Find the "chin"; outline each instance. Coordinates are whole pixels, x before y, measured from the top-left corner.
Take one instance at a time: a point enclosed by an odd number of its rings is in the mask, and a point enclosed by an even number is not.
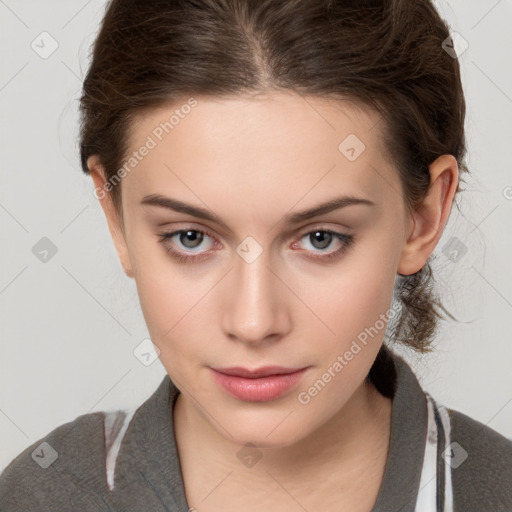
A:
[[[243,446],[250,444],[258,448],[283,448],[294,444],[304,438],[309,433],[304,430],[304,423],[298,424],[296,419],[292,420],[293,412],[288,419],[287,417],[290,411],[286,410],[281,414],[268,414],[265,419],[261,413],[254,417],[237,418],[227,422],[231,426],[226,429],[228,433],[225,431],[218,432],[230,441],[238,445]]]

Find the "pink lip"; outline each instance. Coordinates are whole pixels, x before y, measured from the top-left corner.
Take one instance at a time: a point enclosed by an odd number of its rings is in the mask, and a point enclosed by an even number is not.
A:
[[[303,368],[289,368],[273,366],[269,366],[253,370],[237,367],[217,369],[211,368],[216,382],[226,391],[234,397],[240,400],[258,402],[274,400],[278,398],[297,385],[307,369],[307,367]]]
[[[291,374],[304,368],[290,368],[279,366],[267,366],[254,369],[247,369],[243,367],[214,368],[211,368],[218,372],[228,375],[237,376],[237,377],[256,378],[284,374]]]

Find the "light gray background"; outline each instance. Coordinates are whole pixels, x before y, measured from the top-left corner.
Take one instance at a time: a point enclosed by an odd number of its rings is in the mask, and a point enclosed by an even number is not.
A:
[[[101,208],[92,194],[92,180],[81,173],[76,145],[78,129],[77,102],[88,61],[88,52],[104,10],[104,0],[76,1],[0,0],[0,131],[0,245],[0,336],[0,471],[18,452],[60,425],[88,412],[136,407],[149,397],[166,373],[159,360],[145,367],[132,352],[149,335],[140,310],[134,282],[125,276],[118,261]],[[399,350],[410,363],[425,389],[444,405],[461,411],[512,439],[512,340],[510,335],[512,312],[511,230],[512,202],[511,144],[512,74],[508,56],[512,47],[512,0],[437,2],[453,31],[460,33],[470,46],[460,57],[468,106],[467,124],[469,152],[468,163],[473,175],[459,201],[462,214],[454,207],[446,230],[437,248],[435,267],[444,304],[464,322],[444,324],[433,355],[421,356],[406,350]],[[31,46],[45,30],[59,43],[56,51],[44,60]],[[44,264],[31,250],[42,237],[48,237],[58,249],[55,255]],[[455,263],[442,250],[454,235],[467,247],[468,251]]]

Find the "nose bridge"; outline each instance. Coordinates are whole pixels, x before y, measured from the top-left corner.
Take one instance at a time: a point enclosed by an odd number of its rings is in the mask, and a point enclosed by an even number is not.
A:
[[[284,303],[279,297],[279,281],[270,269],[270,250],[263,250],[254,258],[254,246],[244,246],[243,242],[236,251],[242,256],[236,257],[229,285],[229,298],[227,307],[224,313],[224,328],[227,334],[235,337],[242,341],[255,343],[263,340],[270,335],[281,333],[287,327],[283,324],[284,312]]]

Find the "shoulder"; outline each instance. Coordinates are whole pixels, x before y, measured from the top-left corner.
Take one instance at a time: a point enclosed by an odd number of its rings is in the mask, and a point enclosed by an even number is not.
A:
[[[446,459],[451,467],[453,497],[456,508],[470,512],[474,510],[487,510],[490,505],[493,511],[512,511],[512,441],[486,425],[456,410],[447,409],[450,417],[451,428],[449,450],[446,455]]]
[[[32,444],[15,457],[0,475],[0,511],[16,512],[29,510],[33,511],[68,510],[108,510],[101,497],[101,490],[105,486],[104,463],[104,426],[105,412],[96,412],[79,416],[74,420],[59,426]]]

